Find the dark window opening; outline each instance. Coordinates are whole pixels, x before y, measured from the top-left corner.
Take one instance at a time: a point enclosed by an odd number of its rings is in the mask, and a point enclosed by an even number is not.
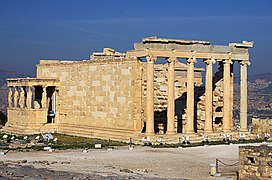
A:
[[[55,88],[54,86],[50,86],[46,88],[47,99],[48,107],[47,123],[54,123],[55,116],[56,112],[56,93]]]
[[[215,124],[222,124],[222,117],[216,117],[215,120]]]

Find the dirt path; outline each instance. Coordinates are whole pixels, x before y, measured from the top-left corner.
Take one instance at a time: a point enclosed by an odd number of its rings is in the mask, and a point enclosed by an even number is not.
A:
[[[72,173],[78,173],[85,174],[87,178],[90,175],[96,175],[102,179],[111,179],[115,177],[114,179],[124,179],[128,178],[137,179],[152,179],[156,178],[177,179],[227,179],[227,177],[211,177],[209,174],[210,169],[209,164],[214,163],[216,158],[230,164],[238,161],[238,145],[221,145],[217,146],[202,147],[186,148],[164,148],[136,147],[132,150],[129,150],[128,147],[123,147],[119,149],[107,150],[89,150],[86,154],[80,150],[59,151],[47,152],[43,151],[33,152],[10,152],[5,155],[0,156],[0,161],[7,163],[19,162],[20,165],[24,166],[26,165],[37,168],[44,168],[56,171],[64,171]],[[220,171],[224,172],[234,172],[237,170],[237,166],[230,169],[220,165]],[[71,174],[66,177],[72,176]]]

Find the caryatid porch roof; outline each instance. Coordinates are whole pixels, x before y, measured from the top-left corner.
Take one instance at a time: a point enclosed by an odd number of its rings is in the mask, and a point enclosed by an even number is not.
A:
[[[59,80],[56,78],[6,78],[8,86],[47,86],[59,86]]]

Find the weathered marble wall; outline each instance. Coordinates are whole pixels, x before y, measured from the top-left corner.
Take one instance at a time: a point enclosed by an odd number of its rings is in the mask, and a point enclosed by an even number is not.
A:
[[[59,78],[60,82],[58,89],[57,105],[56,110],[59,115],[60,131],[68,133],[71,131],[75,133],[86,133],[91,135],[103,131],[107,131],[109,132],[117,130],[121,131],[125,133],[128,131],[135,131],[140,132],[142,127],[141,120],[141,62],[135,60],[111,59],[110,56],[107,60],[97,61],[76,61],[72,62],[64,61],[42,61],[37,67],[37,78],[43,78],[54,77]],[[89,129],[84,132],[79,129]]]

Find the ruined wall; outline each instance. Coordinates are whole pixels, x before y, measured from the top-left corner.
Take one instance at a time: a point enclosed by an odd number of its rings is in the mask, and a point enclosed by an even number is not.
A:
[[[222,66],[219,65],[219,66],[215,73],[214,72],[213,81],[213,131],[222,131],[223,109],[223,71]],[[205,89],[203,88],[204,89],[200,89],[200,91],[204,91],[200,97],[197,105],[198,112],[197,110],[197,121],[199,132],[203,132],[204,131],[205,117]],[[233,83],[232,79],[231,82],[232,83]]]
[[[54,77],[59,78],[61,84],[58,88],[57,105],[56,110],[59,115],[59,122],[60,124],[59,131],[69,134],[86,135],[100,137],[104,134],[104,137],[107,137],[106,133],[117,133],[126,134],[131,134],[135,131],[140,132],[142,127],[141,120],[141,62],[135,60],[113,59],[110,55],[107,59],[101,60],[75,61],[71,62],[63,61],[42,61],[37,67],[37,78]]]
[[[167,106],[168,90],[167,79],[168,73],[167,69],[169,64],[155,64],[154,67],[155,72],[154,77],[154,110],[155,128],[155,132],[162,134],[166,131],[167,123]],[[186,99],[186,95],[187,87],[186,89],[187,75],[187,65],[182,63],[176,63],[175,68],[175,106],[176,126],[177,132],[181,133],[182,127],[185,123],[186,117],[185,118]],[[142,82],[143,86],[142,87],[143,95],[142,97],[143,105],[142,109],[144,120],[146,116],[145,114],[146,88],[146,72],[145,74],[146,65],[147,64],[143,63],[143,73],[142,78],[143,76]],[[195,68],[195,85],[199,87],[202,83],[202,74],[201,76],[202,69],[198,68]],[[196,97],[198,93],[196,90]]]
[[[239,179],[242,180],[253,180],[251,179],[258,180],[267,180],[272,178],[272,147],[267,146],[263,145],[264,146],[240,146],[239,149]]]
[[[270,133],[268,134],[272,135],[272,119],[266,119],[252,118],[252,133],[261,135],[262,137],[264,134],[265,133]]]

